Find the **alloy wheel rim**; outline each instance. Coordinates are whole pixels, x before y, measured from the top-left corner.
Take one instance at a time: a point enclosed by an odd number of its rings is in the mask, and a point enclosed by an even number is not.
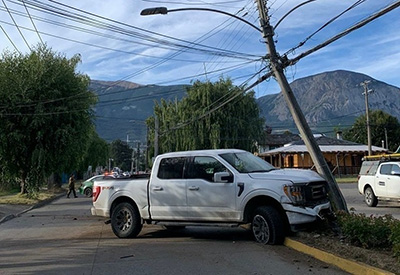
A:
[[[125,210],[121,210],[118,214],[116,218],[118,227],[121,231],[125,231],[129,229],[131,227],[132,223],[132,217],[129,212]]]
[[[270,236],[269,227],[267,222],[264,217],[260,215],[256,215],[253,219],[253,223],[252,230],[253,228],[253,233],[258,243],[259,242],[265,244],[269,241]]]

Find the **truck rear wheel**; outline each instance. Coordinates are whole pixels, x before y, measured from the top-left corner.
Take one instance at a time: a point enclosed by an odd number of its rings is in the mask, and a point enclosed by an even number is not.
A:
[[[114,233],[117,237],[122,238],[132,238],[137,236],[142,229],[142,225],[140,215],[137,209],[129,203],[124,202],[117,205],[113,210],[111,216],[111,226]]]
[[[378,203],[378,200],[373,191],[372,188],[368,187],[367,187],[364,192],[364,196],[365,202],[369,207],[376,207]]]
[[[285,236],[284,224],[282,218],[279,213],[274,207],[270,206],[263,206],[257,208],[254,213],[253,219],[251,225],[252,232],[254,237],[257,242],[264,244],[282,244],[284,240]]]

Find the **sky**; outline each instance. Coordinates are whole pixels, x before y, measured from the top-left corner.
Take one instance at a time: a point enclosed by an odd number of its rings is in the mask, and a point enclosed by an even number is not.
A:
[[[95,80],[116,81],[125,80],[144,85],[164,85],[189,84],[195,81],[216,81],[221,77],[230,77],[236,85],[250,85],[269,71],[266,45],[260,31],[250,25],[259,27],[258,11],[254,0],[173,0],[169,1],[155,0],[71,0],[67,1],[43,0],[38,1],[20,0],[1,0],[0,5],[0,51],[16,51],[26,54],[43,42],[54,51],[71,58],[78,53],[82,58],[77,70]],[[294,65],[286,68],[285,73],[289,81],[329,71],[346,70],[362,73],[400,88],[400,7],[388,13],[321,49],[301,59]],[[380,0],[347,1],[325,0],[312,1],[290,12],[294,7],[306,1],[275,0],[267,2],[270,24],[274,27],[276,48],[278,53],[292,59],[309,50],[384,8],[398,1]],[[245,23],[233,17],[214,11],[191,10],[170,12],[166,15],[140,16],[141,9],[166,6],[169,10],[183,8],[203,8],[227,12],[243,19]],[[279,85],[271,78],[254,88],[256,97],[280,92]],[[297,47],[301,42],[306,42],[301,47]],[[344,13],[352,5],[356,6]],[[287,16],[276,26],[285,15]]]

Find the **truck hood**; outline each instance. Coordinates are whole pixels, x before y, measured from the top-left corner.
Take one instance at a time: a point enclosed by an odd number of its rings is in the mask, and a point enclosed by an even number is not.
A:
[[[294,183],[301,183],[315,181],[324,181],[324,180],[320,175],[315,172],[311,170],[291,169],[276,169],[278,170],[273,170],[269,172],[255,173],[249,173],[249,176],[254,179],[260,180],[264,179],[273,180],[279,180],[290,181]]]

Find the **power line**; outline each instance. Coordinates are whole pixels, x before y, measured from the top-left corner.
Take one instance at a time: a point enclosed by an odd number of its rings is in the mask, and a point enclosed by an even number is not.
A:
[[[383,15],[391,11],[400,6],[400,1],[396,1],[396,2],[390,5],[376,13],[361,21],[349,28],[345,30],[331,38],[311,49],[286,62],[285,66],[288,66],[296,64],[300,59],[310,54],[315,52],[320,49],[332,43],[350,33],[353,31],[358,29],[378,18]]]
[[[7,11],[10,17],[14,23],[14,25],[17,29],[21,36],[25,42],[25,43],[31,52],[32,50],[24,36],[17,24],[8,8],[4,0],[2,0],[3,4]]]
[[[44,44],[44,43],[39,33],[33,20],[31,16],[27,7],[26,6],[24,1],[22,0],[21,1],[23,2],[26,12],[29,17],[34,28],[42,44]]]
[[[288,55],[290,53],[294,52],[294,51],[302,46],[309,40],[319,32],[325,28],[330,24],[336,20],[347,12],[353,9],[359,5],[366,1],[367,0],[359,0],[356,2],[348,8],[334,17],[324,24],[319,28],[311,34],[305,39],[301,42],[295,47],[286,52],[284,55]],[[310,0],[303,3],[308,3],[312,1]],[[276,28],[280,21],[279,21],[274,28]],[[311,0],[314,1],[316,0]]]
[[[2,26],[1,24],[0,27],[7,38],[13,46],[17,52],[19,52],[21,55],[21,52],[14,43],[9,36],[5,30]]]

